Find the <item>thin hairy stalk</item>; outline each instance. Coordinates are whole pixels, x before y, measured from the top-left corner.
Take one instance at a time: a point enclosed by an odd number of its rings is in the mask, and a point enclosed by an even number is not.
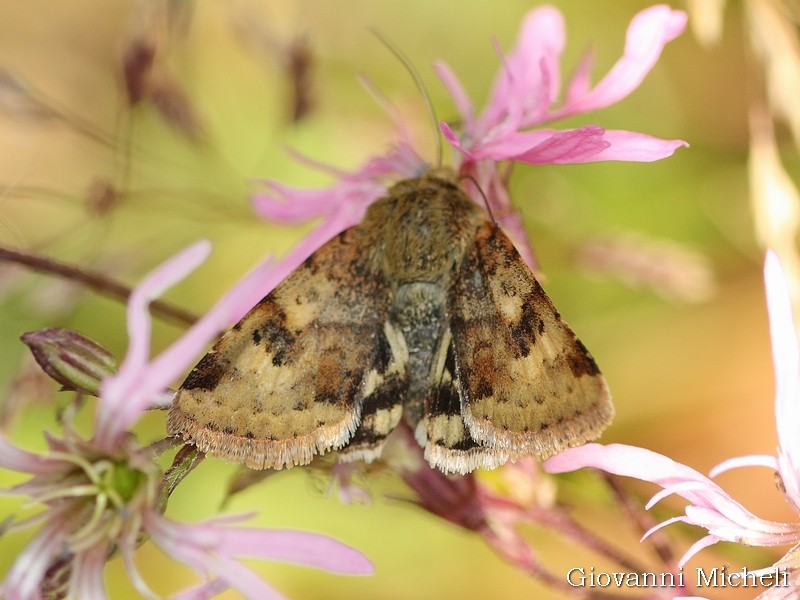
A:
[[[78,267],[60,262],[48,257],[22,252],[8,248],[0,247],[0,261],[11,262],[25,266],[37,272],[55,276],[79,283],[92,290],[107,297],[117,300],[127,301],[132,292],[131,288],[101,273],[85,270]],[[192,313],[181,308],[160,300],[153,300],[150,306],[153,315],[163,320],[185,326],[191,325],[197,321],[198,317]]]
[[[603,476],[612,491],[615,495],[621,508],[635,525],[642,535],[658,523],[649,513],[643,510],[641,506],[621,484],[619,480],[615,477],[599,471]],[[661,531],[656,531],[647,538],[664,564],[669,567],[675,565],[675,556],[664,535]]]

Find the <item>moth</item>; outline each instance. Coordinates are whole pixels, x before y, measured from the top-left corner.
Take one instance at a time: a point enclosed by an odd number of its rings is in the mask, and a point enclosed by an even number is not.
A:
[[[361,224],[347,229],[321,247],[228,331],[188,375],[173,401],[166,424],[170,433],[182,436],[208,454],[256,469],[277,469],[308,464],[314,456],[338,449],[341,460],[377,460],[389,435],[403,418],[411,426],[429,464],[445,472],[463,474],[532,455],[540,460],[598,437],[614,415],[608,387],[590,353],[565,323],[502,229],[442,171],[432,171],[419,178],[399,182],[369,208]]]

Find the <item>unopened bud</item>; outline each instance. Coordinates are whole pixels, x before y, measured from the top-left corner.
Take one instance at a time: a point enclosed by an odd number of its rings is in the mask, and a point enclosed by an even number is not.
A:
[[[71,390],[98,397],[102,380],[115,373],[118,367],[117,361],[110,352],[95,342],[72,330],[61,328],[48,328],[23,334],[20,338],[30,349],[36,361],[45,373],[63,386],[62,390]]]

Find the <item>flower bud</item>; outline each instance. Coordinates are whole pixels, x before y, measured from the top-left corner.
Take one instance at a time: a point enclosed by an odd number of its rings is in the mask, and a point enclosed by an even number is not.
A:
[[[74,331],[63,328],[47,328],[23,334],[20,338],[30,349],[37,363],[48,375],[62,385],[62,390],[71,390],[90,395],[99,395],[100,386],[103,379],[113,374],[118,368],[117,361],[110,352],[95,342]]]

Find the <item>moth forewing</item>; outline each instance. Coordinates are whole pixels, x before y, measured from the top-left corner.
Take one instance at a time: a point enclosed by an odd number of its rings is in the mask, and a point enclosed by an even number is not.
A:
[[[427,400],[425,414],[418,424],[415,432],[417,441],[425,448],[424,457],[432,466],[445,472],[464,474],[479,468],[492,469],[505,463],[510,458],[507,451],[484,445],[474,439],[467,427],[463,417],[462,394],[455,372],[454,351],[452,334],[449,326],[445,326],[438,343],[435,359],[432,364],[429,396]]]
[[[370,463],[380,457],[388,437],[402,419],[404,394],[407,383],[406,372],[409,354],[404,336],[391,322],[385,321],[383,330],[391,358],[384,372],[370,370],[362,383],[362,394],[366,400],[363,404],[360,424],[345,447],[339,452],[339,459],[346,462],[358,460]]]
[[[310,463],[314,455],[340,448],[349,441],[361,421],[364,399],[377,390],[363,385],[365,381],[394,377],[402,367],[395,362],[389,342],[383,333],[390,293],[379,274],[364,278],[366,254],[360,229],[352,227],[324,245],[220,339],[209,354],[204,357],[182,384],[168,416],[168,431],[193,441],[200,450],[229,461],[242,462],[252,468],[279,468]]]
[[[508,452],[512,459],[532,455],[544,459],[569,447],[582,444],[599,436],[614,414],[607,385],[590,354],[563,320],[510,241],[495,225],[486,222],[476,234],[475,243],[466,256],[454,285],[449,304],[457,378],[461,392],[462,416],[472,437],[483,445]]]

